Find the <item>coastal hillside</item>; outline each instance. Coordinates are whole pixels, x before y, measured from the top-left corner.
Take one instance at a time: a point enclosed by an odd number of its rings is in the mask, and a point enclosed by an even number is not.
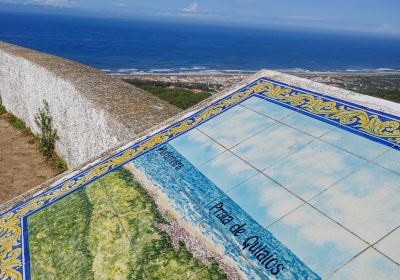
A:
[[[57,278],[68,279],[166,279],[175,280],[179,274],[179,279],[226,279],[226,275],[213,261],[207,266],[195,258],[183,243],[176,251],[172,244],[171,237],[155,225],[169,223],[161,214],[153,200],[138,182],[133,179],[129,172],[123,169],[118,169],[65,199],[30,217],[28,223],[31,263],[31,279],[53,279]]]

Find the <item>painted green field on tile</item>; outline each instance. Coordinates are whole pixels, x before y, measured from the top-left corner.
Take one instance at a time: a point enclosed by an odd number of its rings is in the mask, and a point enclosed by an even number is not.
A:
[[[111,173],[69,196],[29,217],[28,222],[31,269],[32,279],[207,279],[226,279],[225,275],[215,262],[208,268],[192,256],[185,246],[181,246],[178,251],[173,250],[169,236],[154,226],[155,223],[167,223],[158,211],[153,201],[137,182],[133,180],[129,172],[120,169]]]

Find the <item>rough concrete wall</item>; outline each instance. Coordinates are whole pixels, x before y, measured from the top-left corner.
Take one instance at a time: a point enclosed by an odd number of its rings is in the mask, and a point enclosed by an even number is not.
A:
[[[3,104],[8,111],[20,118],[31,128],[34,133],[39,133],[39,129],[35,123],[34,119],[38,109],[43,107],[43,100],[47,101],[60,139],[56,145],[56,150],[67,162],[70,167],[74,168],[91,159],[134,138],[139,134],[180,111],[179,109],[150,95],[150,94],[81,64],[0,42],[0,94]]]

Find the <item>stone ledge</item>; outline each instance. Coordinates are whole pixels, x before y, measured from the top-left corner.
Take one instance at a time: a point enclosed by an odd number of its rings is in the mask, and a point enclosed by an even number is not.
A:
[[[7,110],[22,119],[35,133],[39,132],[34,120],[34,116],[38,109],[43,106],[42,100],[46,100],[49,104],[51,114],[60,137],[56,149],[71,167],[75,167],[91,159],[95,158],[108,149],[116,147],[133,139],[139,134],[182,110],[144,91],[90,67],[76,62],[3,42],[0,42],[0,93],[3,103]]]

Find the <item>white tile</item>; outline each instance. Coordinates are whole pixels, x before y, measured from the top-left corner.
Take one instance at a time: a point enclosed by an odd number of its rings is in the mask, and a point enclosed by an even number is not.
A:
[[[282,122],[287,125],[299,130],[312,136],[318,138],[332,129],[336,128],[332,125],[319,120],[317,120],[306,115],[299,113],[296,114],[292,115],[287,118],[283,119]]]
[[[242,106],[237,106],[229,110],[199,126],[198,128],[206,134],[225,147],[229,148],[237,144],[247,138],[259,132],[265,128],[275,123],[275,121],[252,111]]]
[[[287,247],[311,269],[321,277],[326,276],[340,266],[348,261],[368,246],[368,245],[343,228],[308,205],[304,205],[271,226],[267,228],[273,235]]]
[[[374,243],[394,229],[400,224],[400,176],[376,165],[371,162],[360,170],[341,181],[339,183],[311,201],[314,206],[371,244]]]
[[[376,248],[384,254],[399,264],[400,264],[400,228],[399,228],[387,236],[385,238],[375,245],[375,249]]]
[[[226,192],[247,179],[257,174],[257,171],[252,167],[231,153],[229,152],[224,152],[224,153],[203,165],[198,167],[199,170],[215,184],[222,190]]]
[[[374,161],[378,164],[399,174],[400,174],[400,151],[390,148],[390,149],[377,159]]]
[[[267,128],[260,133],[248,139],[232,149],[232,152],[236,154],[260,170],[262,170],[268,167],[282,159],[288,155],[299,150],[304,147],[307,143],[311,142],[313,138],[301,132],[282,124],[277,123]]]
[[[334,280],[396,280],[400,279],[400,270],[399,266],[395,264],[371,248],[366,251],[347,264],[332,276],[327,279]]]
[[[242,103],[241,104],[241,105],[246,107],[261,114],[269,117],[275,120],[281,120],[293,114],[296,114],[296,112],[292,110],[286,108],[280,105],[275,104],[267,100],[265,100],[261,98],[256,97],[252,97]]]
[[[277,164],[262,172],[267,175],[285,187],[289,189],[304,199],[308,200],[320,192],[324,190],[343,177],[350,174],[366,161],[340,149],[334,147],[319,140],[315,140],[298,152],[288,157]]]
[[[384,145],[363,137],[357,135],[353,133],[347,131],[340,128],[335,128],[328,133],[324,135],[320,138],[321,140],[357,155],[368,160],[371,160],[385,152],[389,148]]]
[[[222,146],[218,144],[210,138],[198,130],[194,129],[181,136],[180,136],[169,142],[169,144],[175,148],[178,152],[191,162],[194,166],[198,166],[224,152],[225,150]]]
[[[263,174],[260,173],[236,187],[227,193],[227,195],[262,226],[267,226],[274,222],[289,212],[300,206],[303,202],[283,188],[272,181]]]

